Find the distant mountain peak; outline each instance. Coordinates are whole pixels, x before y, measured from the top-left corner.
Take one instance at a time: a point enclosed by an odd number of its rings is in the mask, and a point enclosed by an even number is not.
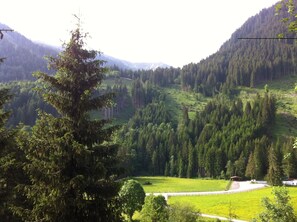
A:
[[[10,32],[4,33],[4,38],[0,42],[0,58],[4,57],[7,58],[4,63],[0,64],[0,81],[5,82],[9,81],[22,80],[34,80],[32,73],[38,71],[49,72],[47,66],[47,62],[44,57],[47,56],[56,56],[61,50],[61,48],[56,47],[48,45],[45,43],[40,43],[34,42],[19,33],[15,30],[14,32]],[[142,69],[144,70],[153,69],[153,70],[159,67],[169,67],[168,65],[161,63],[137,63],[129,62],[125,60],[118,59],[107,55],[103,54],[98,58],[106,61],[108,63],[106,65],[111,67],[116,66],[121,69],[138,70]],[[0,28],[7,29],[12,29],[8,26],[0,23]]]
[[[107,55],[103,54],[102,56],[101,54],[101,58],[107,62],[107,66],[113,67],[111,66],[116,66],[121,69],[140,70],[154,70],[158,68],[169,68],[170,66],[166,64],[159,62],[154,63],[140,62],[136,62],[136,63],[120,59]]]

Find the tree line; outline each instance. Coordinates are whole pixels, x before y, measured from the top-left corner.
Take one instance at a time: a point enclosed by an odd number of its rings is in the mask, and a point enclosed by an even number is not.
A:
[[[9,89],[9,93],[12,97],[10,101],[4,105],[4,110],[10,110],[10,115],[6,123],[7,127],[15,127],[20,123],[25,125],[31,127],[35,125],[36,119],[38,119],[38,111],[44,111],[58,117],[58,112],[49,104],[44,101],[41,95],[37,90],[40,85],[37,81],[14,81],[14,82],[4,83],[0,84],[0,89]],[[132,99],[130,93],[128,90],[127,86],[120,81],[115,81],[114,85],[108,85],[105,87],[96,88],[94,94],[98,96],[102,94],[109,93],[114,94],[113,103],[112,107],[105,107],[97,112],[94,118],[98,118],[102,117],[106,119],[110,118],[121,117],[121,113],[125,111],[130,105],[131,107]]]
[[[139,110],[121,130],[118,134],[118,140],[123,142],[118,154],[125,160],[124,165],[130,166],[130,174],[141,175],[145,174],[184,177],[199,177],[228,178],[233,175],[243,177],[261,179],[268,175],[274,175],[269,171],[275,162],[280,176],[293,177],[297,176],[297,169],[294,163],[297,153],[291,149],[293,141],[272,143],[271,129],[275,121],[276,103],[274,96],[266,92],[263,96],[258,95],[244,104],[240,99],[230,101],[225,97],[220,96],[206,105],[203,111],[196,114],[195,118],[190,120],[185,109],[183,118],[176,126],[172,122],[171,114],[162,100],[155,100],[147,106]],[[285,159],[281,158],[287,153],[293,151],[291,156]]]
[[[286,24],[282,24],[279,20],[286,16],[286,11],[279,11],[280,16],[275,16],[275,9],[272,7],[268,9],[264,9],[257,15],[252,17],[237,30],[222,46],[216,53],[202,60],[198,63],[191,63],[186,65],[181,68],[160,68],[148,71],[142,70],[135,71],[118,69],[120,76],[132,79],[141,78],[143,82],[148,81],[153,85],[157,85],[162,87],[174,84],[179,84],[183,90],[198,92],[206,96],[212,96],[220,92],[229,93],[232,88],[236,86],[244,86],[253,87],[260,83],[276,79],[296,72],[295,64],[297,56],[293,38],[296,37],[296,32],[288,32]],[[287,39],[277,39],[278,33],[283,33]]]

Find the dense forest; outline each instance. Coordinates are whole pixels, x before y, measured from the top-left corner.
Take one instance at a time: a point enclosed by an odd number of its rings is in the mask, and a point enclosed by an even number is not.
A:
[[[297,35],[289,33],[274,14],[274,8],[263,9],[258,15],[251,18],[214,54],[196,64],[192,63],[180,68],[167,67],[148,70],[123,69],[115,64],[111,67],[107,67],[105,62],[96,51],[83,49],[84,40],[79,28],[71,32],[72,36],[61,52],[28,41],[21,46],[16,44],[20,35],[9,35],[0,42],[1,57],[8,57],[0,66],[0,171],[0,218],[4,221],[40,220],[51,221],[91,221],[100,218],[100,221],[121,221],[120,202],[116,197],[119,190],[118,179],[128,176],[143,175],[160,175],[176,177],[194,178],[201,177],[227,179],[234,175],[244,178],[255,179],[266,179],[271,184],[280,186],[282,178],[297,178],[297,149],[293,148],[294,138],[287,135],[276,136],[273,130],[276,125],[279,102],[267,85],[249,98],[240,97],[240,87],[255,88],[261,84],[296,75],[297,43],[289,39],[241,39],[248,38],[274,37],[279,33],[285,33],[289,38]],[[192,96],[196,104],[191,106],[180,98],[173,102],[172,89]],[[49,54],[48,62],[40,58]],[[15,66],[14,62],[19,62],[19,66]],[[198,103],[199,109],[193,109]],[[51,69],[47,70],[47,63]]]
[[[231,87],[241,85],[253,87],[257,84],[296,72],[296,65],[297,52],[294,45],[294,40],[288,40],[268,39],[275,37],[280,33],[286,33],[286,37],[295,37],[296,34],[287,32],[285,25],[281,26],[278,21],[279,17],[275,16],[274,8],[263,9],[258,15],[251,18],[241,27],[237,30],[225,44],[223,44],[219,51],[213,55],[197,64],[190,64],[182,68],[182,87],[186,89],[189,88],[198,92],[202,92],[207,95],[212,95],[217,90]],[[257,39],[243,39],[245,38],[259,38]]]
[[[144,174],[186,177],[206,177],[227,178],[233,175],[238,175],[242,177],[250,177],[259,179],[267,175],[269,164],[268,156],[269,150],[276,144],[271,144],[272,136],[269,129],[273,126],[275,117],[276,107],[274,96],[267,93],[262,96],[258,95],[255,99],[247,102],[244,107],[241,100],[232,101],[220,96],[207,104],[202,112],[196,114],[195,119],[189,119],[186,109],[183,118],[176,127],[171,121],[170,113],[166,109],[166,105],[161,101],[154,101],[143,109],[138,110],[132,119],[123,128],[119,133],[119,140],[124,141],[124,144],[119,153],[129,164],[125,161],[125,166],[131,166],[129,173],[140,175]],[[295,164],[287,160],[284,164],[283,168],[286,172],[287,177],[297,177],[297,169]],[[292,145],[292,141],[282,145],[282,152],[288,151]],[[293,152],[291,158],[295,159],[297,153]]]
[[[250,18],[242,27],[237,30],[218,52],[196,64],[188,64],[181,68],[158,68],[154,70],[134,70],[122,69],[114,65],[106,74],[105,78],[108,83],[105,87],[96,89],[96,95],[107,93],[114,93],[115,97],[111,106],[102,108],[99,112],[90,113],[93,119],[101,118],[108,119],[120,118],[122,123],[126,123],[119,132],[117,139],[123,143],[119,155],[123,155],[124,160],[130,162],[129,174],[139,174],[166,175],[184,177],[224,177],[236,174],[242,176],[262,178],[267,174],[269,165],[267,157],[272,141],[276,141],[269,129],[273,127],[277,105],[273,95],[267,92],[246,102],[234,96],[233,89],[237,86],[244,86],[253,87],[268,80],[276,79],[295,73],[296,53],[292,40],[279,40],[261,39],[251,40],[238,38],[263,37],[275,36],[282,32],[287,33],[285,28],[274,14],[274,8],[263,9],[258,15]],[[35,82],[10,82],[1,85],[1,88],[10,88],[10,93],[13,97],[10,103],[6,104],[5,108],[12,111],[11,115],[7,122],[7,126],[16,126],[20,123],[34,127],[39,111],[45,111],[58,117],[58,113],[53,107],[44,102],[38,91],[39,83]],[[204,107],[202,112],[197,112],[194,118],[189,118],[188,107],[184,105],[181,106],[182,119],[178,119],[166,106],[167,96],[161,88],[169,88],[173,86],[178,87],[183,91],[196,93],[215,98]],[[261,169],[254,170],[254,174],[248,173],[250,165],[249,160],[250,155],[256,155],[255,159],[263,159]],[[296,175],[294,168],[287,177]],[[288,149],[292,141],[284,145]],[[256,147],[263,147],[260,153]],[[129,80],[128,84],[122,80]],[[289,33],[290,38],[294,34]]]
[[[233,86],[246,86],[253,87],[260,83],[276,79],[296,72],[296,63],[297,53],[293,39],[277,39],[278,33],[285,33],[287,38],[295,38],[296,34],[288,32],[285,25],[279,22],[279,17],[275,15],[275,11],[273,7],[267,9],[263,9],[259,14],[252,17],[245,22],[238,30],[234,32],[230,39],[222,45],[218,52],[199,62],[186,65],[181,68],[160,68],[155,70],[145,71],[144,70],[135,72],[124,70],[120,72],[121,77],[132,78],[142,76],[143,81],[149,80],[152,83],[163,87],[174,83],[180,84],[183,90],[202,93],[207,96],[211,96],[222,90],[228,92]]]

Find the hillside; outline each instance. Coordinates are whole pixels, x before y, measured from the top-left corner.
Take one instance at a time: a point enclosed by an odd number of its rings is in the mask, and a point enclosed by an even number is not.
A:
[[[135,63],[120,59],[114,58],[114,57],[103,54],[101,58],[107,62],[107,66],[112,67],[116,66],[117,68],[121,69],[132,70],[136,71],[137,70],[154,70],[157,68],[168,68],[169,66],[169,65],[162,63]]]
[[[116,119],[116,123],[123,123],[123,127],[119,130],[115,139],[121,144],[119,154],[123,167],[127,168],[127,174],[147,174],[186,177],[206,177],[225,178],[235,174],[242,177],[262,179],[269,174],[269,168],[272,159],[267,156],[273,149],[279,157],[291,151],[293,139],[296,135],[296,95],[293,89],[296,79],[295,72],[296,52],[294,43],[289,41],[260,39],[255,40],[239,39],[239,37],[250,37],[275,36],[280,32],[285,32],[285,28],[274,14],[274,7],[262,10],[258,15],[251,18],[239,29],[232,36],[217,52],[206,59],[196,64],[189,64],[180,69],[169,67],[150,70],[123,70],[118,68],[107,74],[104,86],[98,89],[98,93],[112,92],[116,95],[112,106],[103,108],[96,112],[90,112],[92,119],[102,118],[109,119]],[[32,91],[33,86],[17,83],[12,86],[16,95],[20,96],[21,92],[27,92],[23,98],[15,98],[8,108],[15,110],[13,116],[17,117],[18,121],[9,121],[12,125],[27,119],[31,120],[26,124],[34,125],[36,119],[25,117],[41,106],[48,111],[48,109]],[[290,160],[283,161],[279,158],[278,163],[285,171],[283,176],[292,177],[297,175],[297,169]],[[296,152],[293,156],[297,158]]]
[[[6,58],[4,63],[1,64],[0,69],[0,81],[23,80],[33,80],[32,73],[39,70],[48,72],[47,66],[47,62],[43,57],[47,55],[53,56],[57,55],[58,50],[52,47],[38,44],[34,43],[16,31],[5,33],[5,36],[0,43],[0,57]],[[9,28],[8,26],[1,24],[0,25],[1,28]]]
[[[9,32],[5,33],[5,36],[0,43],[0,58],[5,57],[5,62],[1,64],[0,69],[0,80],[1,82],[25,80],[33,80],[32,73],[39,70],[44,72],[48,72],[46,56],[55,56],[59,53],[61,49],[59,48],[33,42],[15,30],[14,32]],[[119,59],[103,54],[99,57],[106,62],[106,66],[111,67],[115,66],[120,69],[135,70],[141,69],[146,70],[151,69],[155,69],[159,67],[169,67],[168,65],[161,63],[135,63]],[[0,23],[0,28],[10,29],[10,27]]]
[[[280,33],[284,33],[286,37],[296,37],[292,33],[288,33],[285,24],[280,22],[281,16],[275,16],[275,8],[272,7],[267,9],[263,9],[260,13],[250,18],[237,30],[232,34],[231,38],[222,45],[218,52],[212,55],[196,64],[189,64],[183,67],[182,72],[182,78],[183,88],[187,89],[191,89],[197,92],[201,92],[207,95],[212,95],[216,90],[229,88],[235,86],[248,86],[253,87],[258,84],[266,81],[275,79],[295,73],[296,69],[297,56],[296,43],[292,40],[264,39],[267,38],[274,38]],[[265,38],[263,39],[239,39],[241,38]]]

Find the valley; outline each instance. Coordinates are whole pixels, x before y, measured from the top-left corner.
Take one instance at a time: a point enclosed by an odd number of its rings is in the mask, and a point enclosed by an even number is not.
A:
[[[289,32],[286,25],[275,16],[275,6],[263,10],[250,18],[213,54],[199,61],[177,68],[161,63],[134,63],[104,55],[97,51],[87,48],[84,41],[88,34],[82,31],[79,17],[77,28],[71,31],[70,41],[57,48],[35,43],[18,32],[5,33],[4,39],[0,41],[0,93],[0,220],[9,221],[131,221],[134,214],[134,221],[170,221],[184,214],[189,218],[201,213],[245,220],[270,216],[266,213],[276,205],[279,212],[288,212],[290,218],[297,218],[297,187],[283,187],[283,181],[297,178],[297,55],[296,44],[297,32]],[[250,185],[264,180],[269,186],[246,192],[228,192],[231,186]],[[187,192],[216,192],[215,195],[188,196]],[[281,33],[290,38],[256,38],[263,33],[267,36],[276,36]],[[231,182],[233,178],[248,182]],[[281,16],[286,17],[288,12],[280,11]],[[153,193],[163,193],[163,196],[148,195]]]

